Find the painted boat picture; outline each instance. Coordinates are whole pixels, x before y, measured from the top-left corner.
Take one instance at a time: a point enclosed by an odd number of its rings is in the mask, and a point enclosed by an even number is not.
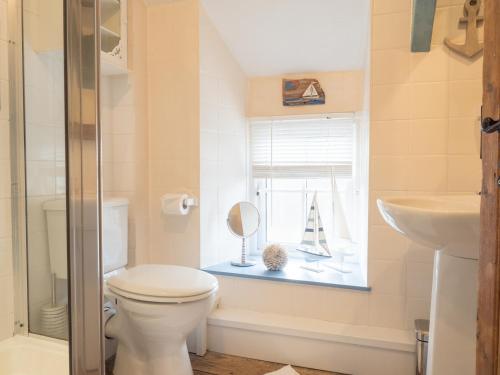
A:
[[[325,104],[325,94],[318,80],[316,79],[301,79],[295,80],[283,79],[283,106],[290,106],[318,105]]]

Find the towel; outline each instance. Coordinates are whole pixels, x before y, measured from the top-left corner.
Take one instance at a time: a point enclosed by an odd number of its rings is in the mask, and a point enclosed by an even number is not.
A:
[[[264,375],[301,375],[293,369],[290,365],[288,365],[276,371],[271,372]]]

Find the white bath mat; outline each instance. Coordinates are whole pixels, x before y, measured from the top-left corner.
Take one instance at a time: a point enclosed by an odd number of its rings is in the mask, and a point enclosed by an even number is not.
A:
[[[264,375],[301,375],[293,369],[290,365],[288,365],[276,371],[271,372]]]

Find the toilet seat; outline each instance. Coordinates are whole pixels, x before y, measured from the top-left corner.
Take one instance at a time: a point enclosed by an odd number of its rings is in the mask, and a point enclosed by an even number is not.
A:
[[[179,303],[196,301],[206,298],[217,290],[218,284],[217,279],[212,275],[196,269],[186,267],[170,265],[158,265],[148,264],[130,268],[108,279],[107,284],[109,291],[119,296],[139,301],[157,303]]]

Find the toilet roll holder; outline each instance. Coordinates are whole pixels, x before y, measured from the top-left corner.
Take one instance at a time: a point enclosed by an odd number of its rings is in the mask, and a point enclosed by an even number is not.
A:
[[[183,207],[184,209],[194,207],[198,207],[199,205],[199,199],[193,196],[189,196],[189,197],[184,199],[182,202]]]

